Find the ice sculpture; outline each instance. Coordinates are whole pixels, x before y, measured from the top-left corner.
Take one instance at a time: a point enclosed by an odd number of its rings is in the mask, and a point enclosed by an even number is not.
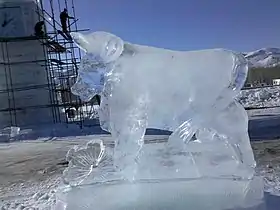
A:
[[[124,41],[115,35],[104,32],[97,32],[86,35],[79,33],[72,33],[73,40],[86,53],[81,62],[77,81],[72,88],[73,93],[80,96],[82,100],[88,101],[97,94],[101,95],[101,105],[99,111],[100,124],[103,129],[110,132],[114,141],[114,147],[105,147],[102,142],[91,143],[85,148],[72,150],[68,155],[71,164],[65,174],[64,178],[70,185],[74,186],[84,183],[113,183],[117,180],[122,180],[128,183],[135,183],[133,190],[129,187],[122,188],[135,193],[145,200],[142,190],[146,190],[145,186],[138,183],[144,180],[151,182],[162,180],[181,180],[192,179],[204,181],[208,179],[217,180],[231,180],[226,185],[230,192],[235,189],[236,184],[232,180],[242,180],[239,191],[234,191],[244,200],[250,188],[254,175],[255,162],[248,135],[248,117],[243,107],[235,100],[245,81],[248,69],[246,60],[242,55],[228,50],[218,49],[184,52],[170,50],[132,44]],[[165,143],[144,143],[145,128],[155,128],[168,130],[174,132]],[[161,187],[154,187],[147,186],[147,190],[156,193],[162,191]],[[99,150],[93,149],[93,144],[98,145]],[[110,209],[113,205],[109,205],[101,209]],[[106,193],[112,193],[105,185]],[[115,209],[128,209],[124,206]],[[121,199],[121,191],[117,197]],[[183,190],[177,185],[179,191]],[[90,175],[94,178],[87,179]]]
[[[96,94],[101,94],[101,106],[99,110],[100,123],[103,129],[110,131],[115,142],[114,157],[114,165],[130,180],[137,177],[155,178],[159,175],[149,173],[151,177],[147,177],[136,169],[142,167],[147,168],[146,159],[157,160],[150,157],[154,152],[143,152],[143,140],[146,128],[156,128],[169,130],[173,132],[165,146],[167,153],[173,152],[173,156],[179,156],[185,160],[174,168],[182,168],[183,177],[204,176],[233,176],[247,178],[252,177],[254,171],[255,163],[247,131],[247,115],[244,109],[235,99],[243,86],[247,73],[247,62],[243,56],[228,50],[218,49],[187,52],[181,52],[131,44],[123,41],[117,36],[104,32],[96,32],[88,35],[84,35],[80,33],[72,33],[73,40],[86,52],[86,56],[82,59],[77,82],[72,88],[72,92],[78,95],[84,100],[89,100]],[[218,170],[208,170],[207,167],[218,168]],[[196,139],[191,139],[195,135]],[[193,171],[198,172],[193,175]]]

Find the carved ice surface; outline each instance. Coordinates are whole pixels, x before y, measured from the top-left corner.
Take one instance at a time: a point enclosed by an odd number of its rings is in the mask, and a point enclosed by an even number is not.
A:
[[[142,180],[160,181],[188,179],[203,180],[243,180],[239,190],[235,190],[233,181],[226,184],[230,193],[241,195],[243,200],[247,195],[248,188],[253,179],[256,165],[248,135],[248,119],[247,114],[243,107],[236,99],[246,79],[248,67],[245,58],[240,54],[228,50],[218,49],[184,52],[137,45],[125,42],[115,35],[104,32],[96,32],[86,35],[79,33],[71,33],[73,39],[86,53],[81,62],[77,81],[72,88],[72,92],[87,101],[97,94],[101,95],[101,105],[99,111],[99,118],[102,129],[110,132],[114,141],[113,151],[109,148],[103,148],[103,143],[99,142],[97,147],[101,151],[108,151],[102,165],[103,153],[96,150],[93,142],[81,149],[76,149],[68,153],[68,157],[70,164],[64,175],[64,179],[72,186],[81,184],[91,173],[94,178],[90,182],[99,183],[111,183],[117,180],[135,183],[133,193],[143,194],[146,188],[142,189],[137,183]],[[146,128],[155,128],[168,130],[173,132],[166,143],[152,143],[144,144],[144,137]],[[147,188],[154,193],[161,192],[160,188]],[[111,209],[106,207],[99,209]],[[123,206],[118,209],[127,208]]]
[[[235,99],[239,93],[246,79],[247,73],[247,62],[243,56],[228,50],[218,49],[187,52],[181,52],[136,45],[125,42],[114,35],[104,32],[96,32],[88,35],[77,33],[72,33],[73,39],[86,52],[86,56],[82,59],[77,82],[72,88],[73,93],[80,95],[84,99],[89,100],[96,94],[101,94],[100,122],[103,129],[110,131],[115,142],[114,163],[124,174],[128,179],[134,179],[136,175],[141,177],[141,173],[136,169],[140,167],[149,168],[145,162],[146,157],[155,152],[143,152],[143,139],[146,128],[156,128],[174,131],[165,147],[166,152],[176,152],[170,157],[170,161],[175,158],[183,158],[184,161],[174,168],[181,168],[184,177],[193,177],[193,170],[197,171],[196,176],[228,176],[232,175],[244,178],[252,178],[254,171],[255,163],[247,131],[248,118],[244,109]],[[220,170],[205,170],[205,167],[220,167]],[[197,141],[190,140],[195,134]],[[175,155],[181,152],[185,155]]]
[[[75,186],[91,182],[101,182],[106,179],[107,180],[111,173],[113,173],[112,161],[110,158],[113,156],[109,154],[109,150],[104,147],[102,140],[94,140],[89,142],[88,142],[86,146],[77,147],[77,146],[69,150],[66,156],[66,160],[69,162],[68,167],[64,170],[63,174],[63,178],[65,183],[71,186]]]

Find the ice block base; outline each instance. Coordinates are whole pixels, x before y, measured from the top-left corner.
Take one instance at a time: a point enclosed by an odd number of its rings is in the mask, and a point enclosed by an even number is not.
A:
[[[134,183],[119,181],[104,184],[86,185],[74,188],[61,190],[57,195],[56,210],[265,210],[263,187],[263,182],[260,177],[256,177],[250,181],[246,181],[222,179],[193,179],[159,180],[141,180]]]

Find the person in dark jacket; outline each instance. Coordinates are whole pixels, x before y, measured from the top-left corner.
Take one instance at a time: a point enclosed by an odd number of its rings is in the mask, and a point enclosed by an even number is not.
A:
[[[44,30],[43,32],[44,21],[41,21],[37,22],[34,28],[35,34],[35,36],[42,37],[45,35]]]
[[[99,106],[100,106],[101,102],[101,96],[99,95],[95,95],[96,100]]]
[[[66,8],[60,13],[60,20],[62,27],[62,31],[66,34],[68,34],[67,20],[69,19],[73,19],[75,18],[70,16],[69,17],[68,12]]]

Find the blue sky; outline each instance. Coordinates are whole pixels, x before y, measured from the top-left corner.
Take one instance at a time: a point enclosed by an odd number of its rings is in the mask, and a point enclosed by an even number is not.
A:
[[[75,0],[75,5],[76,15],[79,20],[79,28],[89,28],[93,31],[101,30],[111,32],[119,36],[125,40],[136,43],[179,50],[191,50],[221,47],[241,51],[250,51],[264,47],[280,47],[280,0]]]

